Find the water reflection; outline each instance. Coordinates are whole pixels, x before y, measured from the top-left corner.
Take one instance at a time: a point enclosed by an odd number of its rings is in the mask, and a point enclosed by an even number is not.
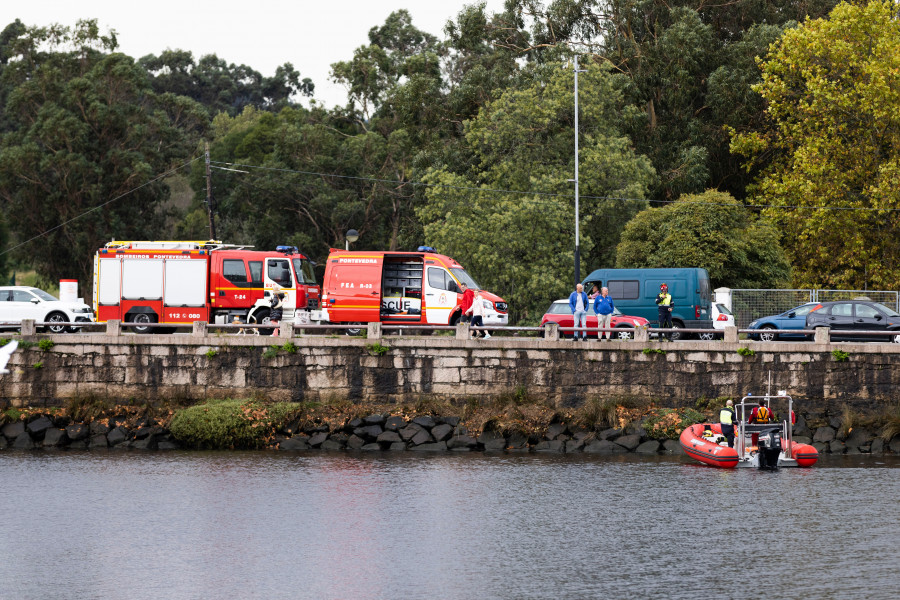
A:
[[[810,597],[890,597],[898,584],[893,557],[900,526],[893,499],[900,493],[899,460],[893,457],[823,457],[814,469],[772,472],[718,470],[690,463],[685,457],[478,455],[224,453],[5,453],[0,454],[0,504],[8,518],[0,536],[0,582],[18,598],[164,598],[237,597],[371,598],[660,597],[798,595]]]

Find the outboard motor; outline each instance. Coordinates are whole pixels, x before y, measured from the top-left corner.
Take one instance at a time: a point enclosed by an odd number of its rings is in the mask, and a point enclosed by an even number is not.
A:
[[[774,469],[778,468],[778,458],[782,451],[781,434],[779,429],[773,428],[759,433],[758,443],[759,465],[759,469]]]

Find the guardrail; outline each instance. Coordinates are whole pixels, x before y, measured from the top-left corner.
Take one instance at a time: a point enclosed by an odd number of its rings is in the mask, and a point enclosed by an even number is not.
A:
[[[721,330],[694,328],[656,328],[642,327],[634,328],[560,327],[553,322],[542,326],[488,326],[472,327],[467,322],[454,325],[413,325],[386,323],[305,324],[285,322],[279,324],[233,323],[220,324],[201,322],[177,326],[169,324],[121,322],[116,320],[104,322],[42,322],[24,320],[20,322],[0,322],[0,329],[20,329],[22,336],[32,335],[51,326],[64,328],[69,331],[99,331],[107,335],[118,336],[124,333],[171,333],[178,329],[191,329],[190,335],[205,336],[212,332],[237,335],[276,335],[280,337],[292,337],[310,335],[329,335],[338,332],[357,337],[380,338],[385,334],[406,335],[431,335],[442,332],[453,332],[456,339],[468,339],[480,333],[490,333],[492,337],[529,337],[558,341],[562,334],[586,333],[589,340],[597,340],[599,334],[609,333],[612,340],[623,342],[648,342],[653,337],[663,337],[713,333],[728,342],[739,342],[739,334],[746,334],[752,342],[763,334],[770,334],[773,339],[762,339],[760,343],[813,341],[821,345],[844,340],[848,338],[871,339],[883,343],[900,343],[900,331],[850,330],[835,330],[825,327],[813,329],[739,329],[732,327]],[[795,338],[779,340],[782,335],[804,336]]]

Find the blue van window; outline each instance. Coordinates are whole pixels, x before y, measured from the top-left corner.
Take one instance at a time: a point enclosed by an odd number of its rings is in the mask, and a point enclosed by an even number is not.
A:
[[[608,287],[610,296],[614,300],[627,300],[639,298],[639,281],[635,280],[609,280],[606,287]]]

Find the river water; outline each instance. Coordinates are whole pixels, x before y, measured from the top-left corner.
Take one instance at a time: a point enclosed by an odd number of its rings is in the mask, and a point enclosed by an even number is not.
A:
[[[811,469],[724,471],[693,464],[685,457],[616,457],[456,454],[420,456],[412,453],[367,455],[213,452],[50,452],[0,453],[0,598],[610,598],[895,598],[900,584],[898,549],[900,545],[900,457],[824,457]]]

